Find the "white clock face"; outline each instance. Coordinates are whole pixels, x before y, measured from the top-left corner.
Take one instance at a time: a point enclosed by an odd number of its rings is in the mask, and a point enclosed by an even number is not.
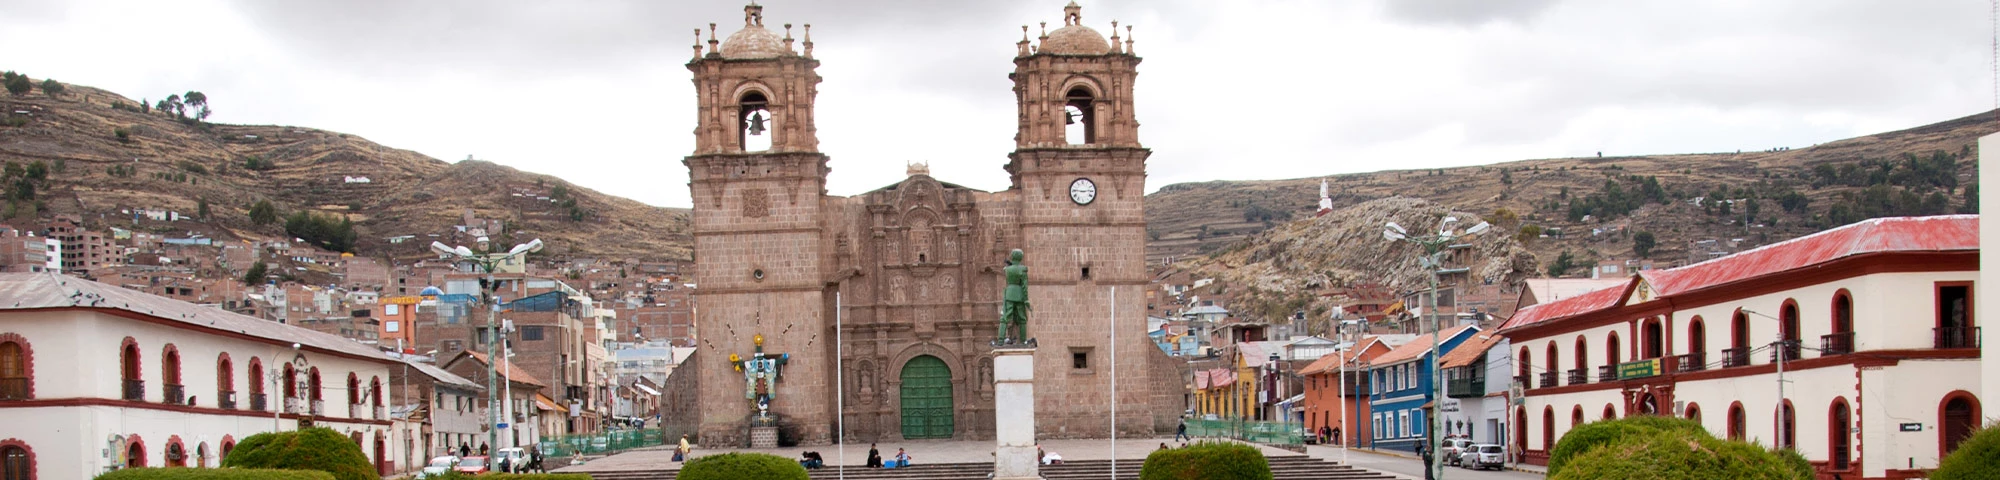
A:
[[[1096,188],[1093,182],[1086,178],[1078,178],[1071,183],[1070,188],[1070,196],[1074,203],[1081,205],[1087,205],[1094,201],[1097,194]]]

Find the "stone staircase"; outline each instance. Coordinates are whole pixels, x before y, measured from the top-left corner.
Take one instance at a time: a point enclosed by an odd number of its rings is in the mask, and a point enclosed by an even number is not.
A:
[[[1268,457],[1275,480],[1394,480],[1395,476],[1300,455]],[[845,478],[852,480],[986,480],[992,472],[991,463],[950,463],[946,464],[921,464],[906,468],[891,469],[847,468]],[[1047,480],[1067,480],[1100,479],[1110,477],[1112,462],[1107,460],[1082,460],[1042,468],[1041,475]],[[590,472],[593,480],[674,480],[677,470]],[[1143,461],[1135,458],[1117,461],[1117,480],[1137,480]],[[840,478],[835,469],[825,468],[809,471],[813,480],[826,480]]]

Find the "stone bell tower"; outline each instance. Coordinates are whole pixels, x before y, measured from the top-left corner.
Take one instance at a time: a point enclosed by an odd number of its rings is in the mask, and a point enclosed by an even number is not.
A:
[[[1085,23],[1081,7],[1072,1],[1064,9],[1063,26],[1049,32],[1044,22],[1038,44],[1031,45],[1025,25],[1012,74],[1018,106],[1017,146],[1007,166],[1020,207],[1019,227],[1029,273],[1030,333],[1041,342],[1035,358],[1036,433],[1043,438],[1106,437],[1111,431],[1106,410],[1112,403],[1134,407],[1116,409],[1119,434],[1152,434],[1156,419],[1145,408],[1150,394],[1147,355],[1154,348],[1146,337],[1144,288],[1148,280],[1144,259],[1145,223],[1143,208],[1145,162],[1151,151],[1139,144],[1133,92],[1139,58],[1133,52],[1129,25],[1122,43],[1114,20],[1109,40]],[[1114,376],[1121,379],[1115,400],[1110,393]]]
[[[749,443],[748,418],[756,411],[746,396],[746,377],[725,360],[732,354],[750,355],[754,336],[763,335],[765,352],[801,359],[782,367],[771,387],[770,412],[777,416],[783,436],[809,445],[831,441],[833,366],[817,360],[831,358],[830,302],[822,263],[828,242],[820,223],[826,199],[827,157],[818,152],[813,107],[818,82],[809,25],[804,28],[803,52],[795,50],[789,23],[782,37],[764,28],[763,8],[753,3],[745,8],[744,26],[719,43],[711,23],[705,50],[697,28],[693,59],[688,62],[698,100],[695,152],[683,160],[690,174],[696,278],[702,283],[693,295],[697,304],[699,437],[702,445],[743,446]]]

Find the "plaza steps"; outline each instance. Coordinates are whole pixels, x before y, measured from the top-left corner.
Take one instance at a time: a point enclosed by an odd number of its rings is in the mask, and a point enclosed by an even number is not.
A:
[[[1394,480],[1394,476],[1300,455],[1268,457],[1275,480]],[[852,480],[986,480],[992,472],[991,463],[948,463],[944,464],[921,464],[906,468],[888,469],[848,468],[845,478]],[[1113,462],[1106,460],[1080,460],[1063,464],[1043,467],[1039,473],[1048,480],[1068,480],[1099,479],[1109,477]],[[594,480],[673,480],[677,470],[595,472],[589,473]],[[1117,480],[1136,480],[1143,461],[1135,459],[1117,461]],[[828,468],[809,471],[813,480],[826,480],[840,478],[835,470]]]

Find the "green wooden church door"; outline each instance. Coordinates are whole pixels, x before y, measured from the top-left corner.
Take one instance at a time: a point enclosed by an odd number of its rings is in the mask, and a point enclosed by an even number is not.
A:
[[[901,375],[901,407],[903,436],[910,439],[927,438],[952,438],[954,430],[954,405],[950,370],[940,358],[926,355],[913,358],[903,367]]]

